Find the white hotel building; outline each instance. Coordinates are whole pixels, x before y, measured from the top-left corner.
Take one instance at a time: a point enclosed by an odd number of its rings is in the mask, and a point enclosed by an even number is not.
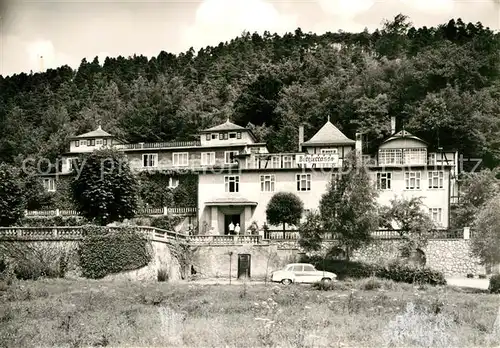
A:
[[[94,131],[71,138],[70,151],[63,155],[62,174],[69,174],[72,159],[83,153],[107,146],[118,148],[126,154],[132,168],[138,170],[167,170],[171,173],[188,168],[198,174],[198,214],[200,233],[206,233],[206,228],[217,234],[226,234],[230,222],[239,223],[242,231],[246,231],[254,220],[260,228],[266,221],[265,207],[276,192],[293,192],[303,201],[305,210],[317,210],[319,201],[334,173],[339,171],[346,156],[352,151],[362,152],[361,136],[357,135],[357,140],[351,140],[329,121],[308,141],[303,140],[304,128],[299,129],[299,148],[297,152],[285,153],[269,153],[265,143],[258,143],[251,130],[227,121],[222,124],[202,131],[199,141],[185,142],[124,144],[116,141],[112,135],[99,128]],[[379,192],[379,203],[387,206],[394,197],[420,197],[433,220],[444,229],[449,226],[451,200],[457,193],[458,154],[454,152],[428,152],[428,143],[406,131],[395,132],[395,119],[391,123],[393,131],[391,136],[380,145],[375,156],[363,155],[363,159]],[[171,174],[169,186],[176,187],[182,174]],[[45,184],[48,189],[54,187],[53,178],[45,177]],[[277,226],[270,226],[271,230],[281,228]]]

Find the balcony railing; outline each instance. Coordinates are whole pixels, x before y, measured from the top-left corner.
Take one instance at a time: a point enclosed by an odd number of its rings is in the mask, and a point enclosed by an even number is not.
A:
[[[115,148],[123,150],[149,149],[171,148],[180,147],[194,147],[201,146],[201,141],[177,141],[175,142],[169,142],[147,143],[121,144],[114,145]]]
[[[300,232],[297,230],[288,230],[284,232],[281,230],[269,230],[264,232],[264,240],[296,240],[300,239]],[[432,231],[429,235],[429,239],[464,239],[464,229],[442,229]],[[402,238],[400,230],[392,229],[394,230],[384,230],[386,229],[374,231],[371,235],[373,239],[397,239]],[[338,233],[328,232],[322,236],[323,240],[337,240],[339,237]]]
[[[137,210],[137,215],[142,216],[169,215],[196,215],[198,211],[197,207],[164,207],[162,208],[145,208]],[[51,210],[25,211],[25,217],[53,217],[57,216],[72,217],[76,217],[80,216],[79,212],[75,210],[61,210],[57,209],[55,210]]]
[[[197,235],[187,237],[188,242],[193,245],[229,245],[252,244],[259,244],[262,242],[262,238],[257,235]]]
[[[84,228],[80,226],[78,227],[65,227],[55,226],[53,227],[0,227],[0,239],[17,240],[19,239],[24,240],[77,240],[82,239],[85,235]],[[138,226],[134,227],[138,232],[153,240],[165,241],[166,240],[186,240],[188,236],[186,234],[174,232],[146,226]],[[108,232],[120,231],[121,227],[105,227]]]

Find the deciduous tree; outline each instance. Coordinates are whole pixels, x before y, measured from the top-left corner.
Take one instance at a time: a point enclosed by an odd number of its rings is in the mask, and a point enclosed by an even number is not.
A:
[[[324,230],[322,224],[321,215],[317,212],[311,211],[306,214],[305,218],[305,222],[301,224],[299,228],[300,232],[300,238],[298,242],[303,249],[307,251],[316,251],[321,250],[322,240],[323,240]]]
[[[475,228],[472,235],[472,252],[479,257],[483,264],[496,264],[500,263],[500,194],[492,197],[484,204],[482,209],[478,213],[474,221]]]
[[[459,204],[455,210],[453,216],[452,225],[458,228],[462,228],[468,226],[473,226],[477,222],[476,218],[479,212],[483,210],[485,204],[500,191],[500,186],[498,181],[495,176],[495,172],[490,170],[485,170],[475,173],[465,173],[460,186]]]
[[[25,198],[22,185],[19,176],[19,172],[14,168],[6,164],[0,162],[0,226],[9,226],[16,222],[24,215],[25,203]]]
[[[293,225],[297,225],[300,221],[303,211],[303,203],[297,195],[289,192],[277,192],[271,199],[267,205],[266,212],[267,221],[273,225],[283,224],[283,238],[285,238],[285,224]]]
[[[377,193],[370,181],[368,173],[364,167],[355,165],[355,158],[351,157],[345,164],[341,173],[333,176],[326,193],[321,197],[320,204],[321,219],[325,230],[337,234],[340,243],[346,250],[346,257],[349,258],[352,251],[370,242],[371,240],[371,233],[378,228],[378,224],[377,205],[376,201]]]
[[[130,169],[128,162],[121,153],[111,149],[95,151],[81,158],[78,165],[82,172],[77,173],[71,184],[73,196],[78,209],[83,216],[102,225],[134,217],[137,209],[138,197],[138,184],[135,176]]]
[[[425,209],[422,202],[421,198],[417,197],[413,197],[409,199],[403,198],[396,198],[391,201],[391,205],[387,207],[382,207],[381,212],[381,225],[389,229],[397,229],[400,235],[405,242],[401,248],[402,257],[409,257],[412,252],[419,248],[425,247],[429,237],[436,226]]]

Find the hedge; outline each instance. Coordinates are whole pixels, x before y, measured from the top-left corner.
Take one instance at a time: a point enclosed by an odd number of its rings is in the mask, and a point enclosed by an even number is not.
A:
[[[66,226],[80,226],[85,225],[89,223],[85,218],[81,217],[68,217],[54,216],[52,217],[26,217],[22,219],[15,225],[25,227],[40,227],[57,226],[61,227]]]
[[[496,274],[492,276],[491,276],[488,290],[492,293],[496,293],[496,294],[500,293],[500,274]]]
[[[388,279],[398,282],[413,283],[436,285],[446,285],[446,281],[443,273],[426,268],[419,268],[396,262],[394,262],[386,266],[381,266],[352,261],[326,259],[316,256],[312,257],[306,257],[302,258],[301,262],[306,262],[315,265],[317,269],[322,270],[329,271],[337,274],[337,279],[341,280],[347,278],[365,278],[373,276],[381,278]]]
[[[78,252],[83,276],[87,278],[100,279],[110,274],[138,269],[148,265],[152,258],[152,251],[150,242],[147,237],[137,232],[132,228],[128,227],[124,227],[118,230],[111,231],[105,227],[97,226],[84,226],[84,238],[79,244]]]

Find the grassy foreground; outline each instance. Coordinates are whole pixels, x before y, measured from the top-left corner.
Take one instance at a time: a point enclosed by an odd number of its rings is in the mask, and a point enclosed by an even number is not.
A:
[[[294,285],[288,287],[272,285],[215,285],[94,281],[78,280],[49,280],[17,282],[0,290],[0,347],[24,347],[45,346],[70,347],[93,346],[165,347],[169,346],[206,347],[261,347],[266,346],[295,347],[344,347],[348,346],[361,347],[401,346],[432,347],[499,346],[500,333],[494,330],[499,304],[497,295],[468,293],[447,287],[419,287],[374,279],[355,282],[338,282],[333,290],[326,291],[316,290],[310,286]]]

